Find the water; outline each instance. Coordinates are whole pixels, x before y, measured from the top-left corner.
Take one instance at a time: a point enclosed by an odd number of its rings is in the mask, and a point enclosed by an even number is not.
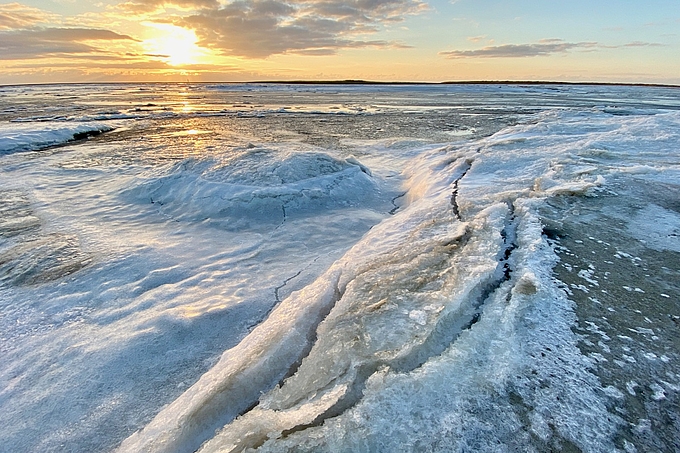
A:
[[[112,85],[0,87],[0,381],[0,451],[12,451],[275,451],[675,451],[679,448],[680,252],[680,91],[670,88],[573,86]]]

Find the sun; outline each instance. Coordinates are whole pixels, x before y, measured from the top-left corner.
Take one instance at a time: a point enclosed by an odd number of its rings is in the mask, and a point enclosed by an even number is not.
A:
[[[172,66],[181,66],[195,64],[200,62],[207,57],[207,51],[196,44],[198,40],[194,32],[175,25],[158,23],[145,23],[144,25],[153,29],[153,34],[150,38],[143,41],[142,45],[152,58],[157,58]]]

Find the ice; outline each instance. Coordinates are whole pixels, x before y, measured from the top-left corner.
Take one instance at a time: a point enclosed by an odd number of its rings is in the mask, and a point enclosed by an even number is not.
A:
[[[59,145],[67,142],[95,135],[112,130],[112,127],[104,124],[89,123],[83,124],[68,124],[52,122],[42,122],[37,124],[33,123],[26,124],[4,123],[0,123],[0,155],[21,151],[35,150],[49,146]]]
[[[413,205],[405,222],[397,216],[373,228],[370,233],[312,285],[290,296],[235,350],[226,353],[219,365],[206,375],[175,404],[167,408],[141,433],[128,439],[120,451],[135,451],[139,449],[182,451],[185,444],[204,440],[205,432],[212,432],[219,424],[219,420],[205,420],[203,413],[217,411],[212,402],[224,398],[240,398],[249,407],[267,382],[276,383],[307,347],[322,313],[334,308],[314,336],[319,339],[311,353],[318,349],[322,364],[313,363],[307,358],[301,369],[327,370],[327,373],[302,374],[303,379],[314,379],[301,387],[300,392],[314,391],[304,386],[323,386],[332,380],[337,380],[337,386],[346,386],[345,391],[329,389],[337,396],[327,404],[334,405],[352,389],[354,372],[347,368],[355,355],[351,347],[355,335],[364,335],[356,328],[339,330],[335,325],[362,319],[365,313],[377,315],[373,324],[369,318],[362,321],[375,340],[360,357],[367,357],[366,368],[375,365],[369,358],[375,353],[384,360],[401,358],[409,362],[408,354],[414,347],[407,342],[417,331],[423,337],[435,327],[437,319],[452,315],[451,310],[467,312],[475,308],[470,306],[458,308],[455,303],[447,310],[441,305],[449,291],[453,294],[480,291],[486,280],[492,277],[497,266],[496,260],[485,258],[487,248],[498,248],[498,232],[503,225],[505,205],[499,206],[486,213],[475,228],[483,229],[497,228],[496,235],[480,241],[461,241],[468,230],[465,225],[451,224],[449,210],[432,212],[428,203],[422,202],[418,208]],[[480,249],[463,268],[470,272],[477,268],[481,276],[466,280],[464,287],[457,288],[454,282],[438,282],[436,278],[428,284],[431,265],[442,270],[452,267],[447,262],[447,250],[458,247]],[[432,301],[428,296],[436,291],[441,292],[436,310],[423,311],[419,319],[426,322],[413,322],[408,315],[412,310]],[[389,281],[384,294],[379,291],[367,293],[361,283],[372,278]],[[255,385],[249,371],[245,376],[238,370],[252,370],[262,383]],[[238,415],[238,411],[226,413],[220,417],[227,420]],[[449,196],[444,192],[435,192],[434,197],[445,200]],[[223,396],[224,389],[237,386],[238,390]],[[222,400],[219,406],[239,407]],[[197,427],[191,431],[185,429],[188,425]],[[297,398],[286,395],[286,400]],[[187,403],[196,401],[196,407]],[[316,408],[319,403],[309,402]]]
[[[514,127],[469,146],[449,146],[425,151],[407,168],[406,206],[374,228],[310,287],[292,294],[238,347],[224,354],[220,363],[143,430],[129,438],[119,451],[182,451],[202,445],[200,452],[239,451],[261,445],[266,452],[290,448],[333,450],[342,442],[346,449],[370,449],[409,444],[411,449],[431,436],[429,429],[446,430],[443,426],[427,427],[412,419],[409,434],[388,431],[387,420],[414,412],[429,413],[420,401],[433,406],[441,396],[441,380],[451,375],[465,383],[465,391],[489,420],[491,406],[506,424],[485,435],[486,441],[508,439],[514,412],[506,394],[505,406],[476,393],[472,378],[502,393],[510,386],[529,402],[532,430],[542,439],[551,436],[550,420],[557,418],[573,420],[558,433],[586,450],[605,451],[613,446],[609,437],[616,424],[605,421],[606,405],[597,392],[618,397],[612,389],[599,390],[595,381],[584,373],[574,380],[554,379],[543,391],[534,379],[518,380],[513,376],[536,360],[519,354],[524,335],[540,335],[529,342],[558,352],[566,369],[553,374],[573,373],[588,363],[575,347],[576,338],[567,330],[555,330],[557,326],[570,324],[568,307],[549,276],[553,260],[533,211],[545,198],[585,193],[605,183],[601,176],[572,165],[572,147],[581,146],[580,130],[568,134],[561,122],[536,125]],[[518,315],[524,309],[539,310],[537,303],[551,303],[552,314],[543,313],[542,329],[525,331]],[[474,442],[467,436],[481,428],[471,422],[460,439],[446,437],[449,442]],[[427,389],[417,402],[402,385]],[[470,410],[469,399],[452,399],[449,407]],[[559,143],[563,153],[545,155],[545,147]],[[547,361],[538,371],[541,376],[555,364]],[[253,410],[244,410],[255,402],[258,390],[264,392]],[[601,353],[588,354],[596,361],[608,361]],[[505,357],[503,372],[495,368],[499,357]],[[557,392],[570,403],[554,403]],[[224,422],[226,426],[212,439],[210,434]],[[592,281],[593,267],[580,275]],[[592,381],[587,388],[575,383],[581,380]],[[582,417],[594,417],[590,423],[576,422]],[[608,134],[609,119],[600,128]],[[480,362],[476,354],[491,354]],[[461,384],[445,381],[449,389]],[[406,419],[396,425],[404,430]],[[301,307],[312,312],[302,316]],[[290,369],[294,373],[281,382]],[[516,445],[528,445],[518,438]]]
[[[652,391],[654,392],[652,396],[652,400],[658,401],[662,400],[666,398],[666,393],[662,386],[657,383],[654,383],[649,386]]]
[[[258,228],[264,224],[280,224],[292,218],[326,209],[376,205],[380,202],[378,183],[373,179],[370,170],[354,157],[341,160],[320,152],[294,152],[254,147],[243,149],[235,149],[224,159],[187,159],[168,168],[166,175],[145,178],[124,193],[125,198],[132,199],[140,203],[152,203],[158,206],[160,211],[171,218],[179,220],[219,222],[222,227],[234,230]]]
[[[484,316],[439,356],[434,357],[420,367],[407,372],[382,365],[367,379],[361,401],[338,417],[326,419],[324,424],[280,437],[271,427],[285,425],[288,410],[272,411],[272,401],[265,399],[262,408],[269,420],[275,415],[275,422],[262,429],[263,451],[277,451],[293,448],[303,451],[318,451],[342,449],[361,451],[402,449],[416,451],[427,447],[444,450],[481,449],[494,444],[504,444],[514,448],[528,444],[528,436],[518,435],[519,421],[505,392],[509,392],[525,404],[541,408],[531,413],[533,432],[547,439],[551,420],[565,416],[567,411],[589,408],[583,413],[603,412],[604,408],[595,396],[581,391],[569,394],[576,399],[564,405],[556,404],[547,392],[536,392],[531,380],[507,384],[518,368],[529,365],[517,360],[519,350],[535,348],[552,350],[554,355],[563,348],[574,348],[573,344],[562,343],[566,338],[525,337],[522,321],[510,314],[516,310],[525,311],[533,297],[546,302],[545,291],[552,291],[547,275],[539,273],[541,292],[531,296],[520,294],[511,298],[509,305],[505,297],[512,285],[503,286],[487,303]],[[229,449],[233,442],[250,443],[257,429],[258,416],[253,418],[243,417],[234,422],[233,431],[227,430],[200,450],[205,452]],[[530,221],[520,228],[518,253],[538,245],[540,241]],[[547,316],[555,323],[562,315],[543,305],[538,313],[528,314],[530,322]],[[543,377],[556,370],[547,370],[561,363],[547,358],[547,369],[537,368]],[[563,433],[567,438],[573,438],[578,427],[589,425],[576,423]],[[601,435],[594,431],[578,433],[596,439]],[[290,384],[290,380],[271,395],[276,396]],[[300,400],[297,407],[308,407],[308,400]],[[505,358],[503,367],[497,368],[499,357]],[[572,349],[572,359],[579,360],[579,354]],[[338,389],[340,384],[335,382],[329,388]],[[580,378],[590,379],[585,371]],[[241,428],[247,437],[237,434]]]
[[[12,100],[30,93],[35,99],[4,110],[1,129],[12,150],[3,148],[0,199],[0,411],[5,445],[12,451],[212,452],[217,451],[540,451],[568,449],[603,453],[621,448],[621,421],[611,405],[649,389],[659,405],[673,396],[664,380],[601,382],[593,372],[596,361],[618,372],[647,367],[674,367],[675,356],[644,349],[666,337],[662,325],[632,329],[633,337],[611,334],[607,319],[585,324],[590,340],[578,333],[573,297],[607,283],[606,265],[645,264],[634,246],[590,256],[594,249],[611,245],[592,236],[561,249],[565,257],[587,254],[589,267],[562,264],[573,273],[572,288],[554,279],[555,243],[571,233],[541,223],[541,210],[554,209],[588,224],[593,213],[566,210],[564,200],[586,200],[623,190],[629,181],[677,185],[679,116],[675,91],[649,88],[578,86],[371,86],[240,84],[115,85],[5,89]],[[678,215],[673,203],[650,202],[642,197],[631,202],[635,209],[617,214],[627,232],[659,252],[671,253]],[[672,299],[674,286],[652,292],[638,282],[621,281],[613,288],[624,300],[604,314],[610,319],[627,314],[626,297]],[[45,153],[14,153],[57,144],[120,124],[119,133]],[[618,340],[631,346],[616,360]]]
[[[670,210],[654,204],[648,204],[645,208],[640,210],[629,222],[627,226],[627,230],[629,234],[639,240],[644,242],[647,246],[660,251],[666,250],[680,252],[680,213]]]
[[[4,251],[0,252],[0,282],[23,285],[40,283],[58,279],[73,273],[86,266],[91,262],[92,257],[80,250],[77,237],[54,233],[38,239],[27,240]]]
[[[624,398],[624,394],[617,388],[613,386],[608,386],[603,389],[606,395],[610,397],[611,398],[618,399],[622,399]]]

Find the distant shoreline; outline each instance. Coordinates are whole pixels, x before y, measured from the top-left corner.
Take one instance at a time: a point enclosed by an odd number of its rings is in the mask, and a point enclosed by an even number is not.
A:
[[[650,83],[584,82],[539,81],[521,81],[499,80],[467,81],[420,82],[397,81],[395,82],[375,81],[357,80],[350,79],[348,80],[320,81],[264,81],[242,82],[244,83],[263,84],[267,83],[272,84],[296,84],[321,85],[325,84],[334,85],[500,85],[531,85],[535,86],[540,85],[584,85],[607,86],[642,86],[651,87],[680,88],[680,85]]]
[[[199,81],[195,82],[187,81],[183,82],[179,81],[148,81],[132,82],[128,81],[94,82],[64,82],[0,84],[0,87],[67,85],[131,85],[178,84],[201,85],[221,84],[228,85],[266,84],[285,85],[398,85],[406,86],[471,85],[522,85],[537,86],[548,85],[557,86],[561,85],[576,86],[619,86],[642,87],[675,88],[680,88],[680,85],[655,83],[607,82],[576,82],[554,81],[523,81],[501,80],[459,81],[427,82],[397,81],[377,81],[354,79],[344,80],[284,80],[264,81],[260,80],[248,81],[209,82]]]

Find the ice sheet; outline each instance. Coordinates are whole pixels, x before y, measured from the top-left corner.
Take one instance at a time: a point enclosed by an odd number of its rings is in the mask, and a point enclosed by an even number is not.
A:
[[[564,233],[558,223],[542,225],[538,214],[548,206],[587,225],[592,215],[568,207],[567,200],[590,200],[634,184],[677,185],[680,118],[676,91],[654,88],[575,86],[485,86],[117,85],[2,87],[14,104],[4,107],[0,120],[12,138],[24,131],[59,135],[59,153],[6,153],[0,156],[0,416],[3,444],[13,451],[239,451],[253,446],[266,451],[538,451],[568,449],[607,452],[622,448],[618,405],[639,387],[601,381],[590,371],[607,360],[606,320],[597,318],[591,331],[604,346],[585,354],[575,332],[574,293],[599,300],[607,278],[602,260],[639,264],[642,260],[628,249],[593,256],[583,268],[572,267],[575,287],[563,286],[553,278],[556,257],[550,241]],[[662,203],[628,190],[633,208],[612,213],[631,240],[671,255],[678,214],[671,195]],[[619,355],[621,366],[676,368],[677,354],[649,348]],[[647,381],[635,378],[656,403],[672,405],[677,395],[676,374]],[[660,343],[669,336],[646,313],[632,331],[621,330],[622,342],[645,341]],[[62,143],[79,128],[112,126],[121,128],[96,140]],[[652,297],[646,285],[618,282],[623,298]],[[665,282],[659,297],[672,304],[676,294],[673,282]],[[596,252],[598,242],[583,237],[579,244]]]
[[[573,321],[569,303],[550,275],[555,261],[533,209],[550,197],[596,195],[608,175],[621,169],[577,157],[584,147],[620,140],[622,159],[639,160],[641,143],[650,149],[675,140],[667,134],[650,133],[660,121],[677,121],[677,115],[616,120],[608,115],[591,115],[584,124],[580,113],[548,112],[538,123],[515,126],[475,143],[425,151],[407,166],[407,204],[394,216],[375,227],[341,259],[304,291],[293,293],[246,339],[179,399],[162,411],[150,425],[124,442],[120,451],[191,451],[207,439],[200,452],[237,451],[259,447],[268,452],[292,449],[315,451],[435,448],[427,442],[435,437],[445,451],[495,443],[531,449],[531,435],[514,437],[524,416],[535,435],[545,440],[556,437],[587,451],[610,451],[617,418],[609,414],[597,379],[583,370],[589,364],[576,347],[577,338],[567,328]],[[479,421],[453,422],[472,410],[485,414]],[[448,400],[449,410],[441,410],[443,394],[461,386]],[[265,392],[254,409],[244,410],[251,405],[258,386]],[[211,439],[214,428],[244,412]],[[291,368],[295,373],[270,390]],[[628,137],[635,136],[636,147],[626,147]],[[445,420],[432,426],[427,416]],[[484,392],[494,388],[494,399]]]

